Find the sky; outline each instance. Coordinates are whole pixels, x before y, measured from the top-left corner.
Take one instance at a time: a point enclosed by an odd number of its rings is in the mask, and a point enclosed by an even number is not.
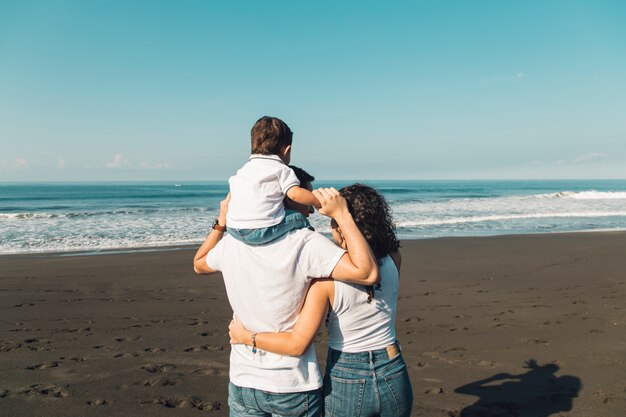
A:
[[[626,3],[622,1],[367,1],[125,1],[0,0],[0,181],[226,180],[247,160],[250,150],[250,129],[259,116],[270,115],[283,119],[294,132],[292,163],[306,169],[319,179],[626,179]]]

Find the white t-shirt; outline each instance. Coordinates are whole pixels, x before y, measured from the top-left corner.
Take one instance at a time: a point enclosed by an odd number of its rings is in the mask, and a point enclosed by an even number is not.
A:
[[[293,170],[286,165],[277,155],[266,155],[252,154],[248,161],[235,175],[229,178],[231,198],[227,215],[227,223],[228,227],[239,229],[254,229],[268,227],[278,224],[284,219],[285,213],[283,202],[285,195],[291,187],[301,185]]]
[[[302,306],[311,278],[328,277],[345,252],[318,233],[305,229],[300,229],[291,232],[265,245],[251,246],[241,242],[226,234],[207,255],[206,262],[209,267],[222,272],[229,301],[235,315],[245,326],[258,332],[282,332],[292,330]],[[237,386],[253,388],[278,393],[302,392],[319,388],[323,384],[312,343],[302,357],[284,356],[258,350],[254,356],[250,347],[245,345],[232,345],[230,360],[230,381]]]
[[[381,277],[380,284],[380,289],[375,291],[375,295],[370,304],[367,301],[368,297],[364,286],[334,281],[335,292],[332,309],[327,320],[327,326],[329,334],[328,344],[331,349],[347,352],[360,352],[381,349],[395,342],[396,338],[395,329],[399,279],[398,271],[392,258],[388,256],[383,259],[379,272]]]

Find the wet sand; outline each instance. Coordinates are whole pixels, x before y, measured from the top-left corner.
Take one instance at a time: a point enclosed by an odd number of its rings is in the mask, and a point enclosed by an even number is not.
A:
[[[626,232],[596,232],[564,234],[439,239],[404,242],[397,331],[409,369],[415,394],[414,416],[568,416],[623,417],[626,413]],[[0,416],[227,416],[228,346],[227,327],[231,314],[221,276],[200,277],[193,274],[191,262],[195,249],[80,256],[26,255],[0,257]],[[323,334],[317,344],[318,356],[323,367],[326,346]]]

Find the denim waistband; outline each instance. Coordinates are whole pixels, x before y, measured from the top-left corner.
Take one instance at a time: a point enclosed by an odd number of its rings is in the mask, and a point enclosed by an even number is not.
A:
[[[352,353],[340,351],[329,348],[327,362],[369,362],[374,363],[388,361],[400,355],[401,350],[400,345],[397,341],[392,344],[384,348],[371,351],[357,352]]]

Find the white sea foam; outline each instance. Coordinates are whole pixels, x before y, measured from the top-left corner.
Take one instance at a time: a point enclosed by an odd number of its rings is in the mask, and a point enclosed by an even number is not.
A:
[[[608,199],[606,200],[617,199],[626,199],[626,192],[604,192],[591,190],[589,191],[583,191],[577,192],[567,191],[563,191],[555,193],[543,194],[539,194],[531,197],[544,198],[566,199],[587,200],[601,200]]]
[[[0,213],[0,219],[13,220],[50,219],[73,218],[79,217],[102,216],[147,215],[147,214],[160,212],[164,213],[181,211],[204,212],[208,211],[208,209],[203,207],[195,207],[191,208],[152,208],[130,209],[104,210],[80,211],[63,213],[63,212],[56,213],[36,212],[6,213]]]
[[[402,219],[396,222],[397,227],[403,227],[407,228],[423,226],[447,225],[473,223],[490,222],[500,222],[510,220],[537,219],[558,218],[590,218],[609,217],[626,216],[626,211],[616,212],[575,212],[553,213],[535,213],[521,214],[499,215],[498,214],[483,216],[473,216],[441,219],[431,218],[420,220],[414,220]]]
[[[502,195],[496,195],[498,191],[485,188],[482,184],[472,185],[474,189],[463,190],[462,184],[457,188],[394,188],[386,191],[401,238],[417,238],[437,236],[457,236],[510,233],[556,232],[586,230],[626,230],[626,191],[599,191],[590,186],[587,190],[567,191],[567,187],[528,189],[524,187],[503,188]],[[193,200],[194,196],[170,198],[168,193],[164,198],[134,199],[115,205],[114,201],[106,200],[107,205],[99,206],[94,200],[66,201],[59,197],[56,201],[44,200],[39,211],[27,200],[17,202],[11,212],[0,213],[0,254],[15,253],[64,252],[111,250],[170,246],[201,243],[217,213],[220,194],[202,200]],[[318,232],[330,233],[329,218],[314,213],[309,219]]]

